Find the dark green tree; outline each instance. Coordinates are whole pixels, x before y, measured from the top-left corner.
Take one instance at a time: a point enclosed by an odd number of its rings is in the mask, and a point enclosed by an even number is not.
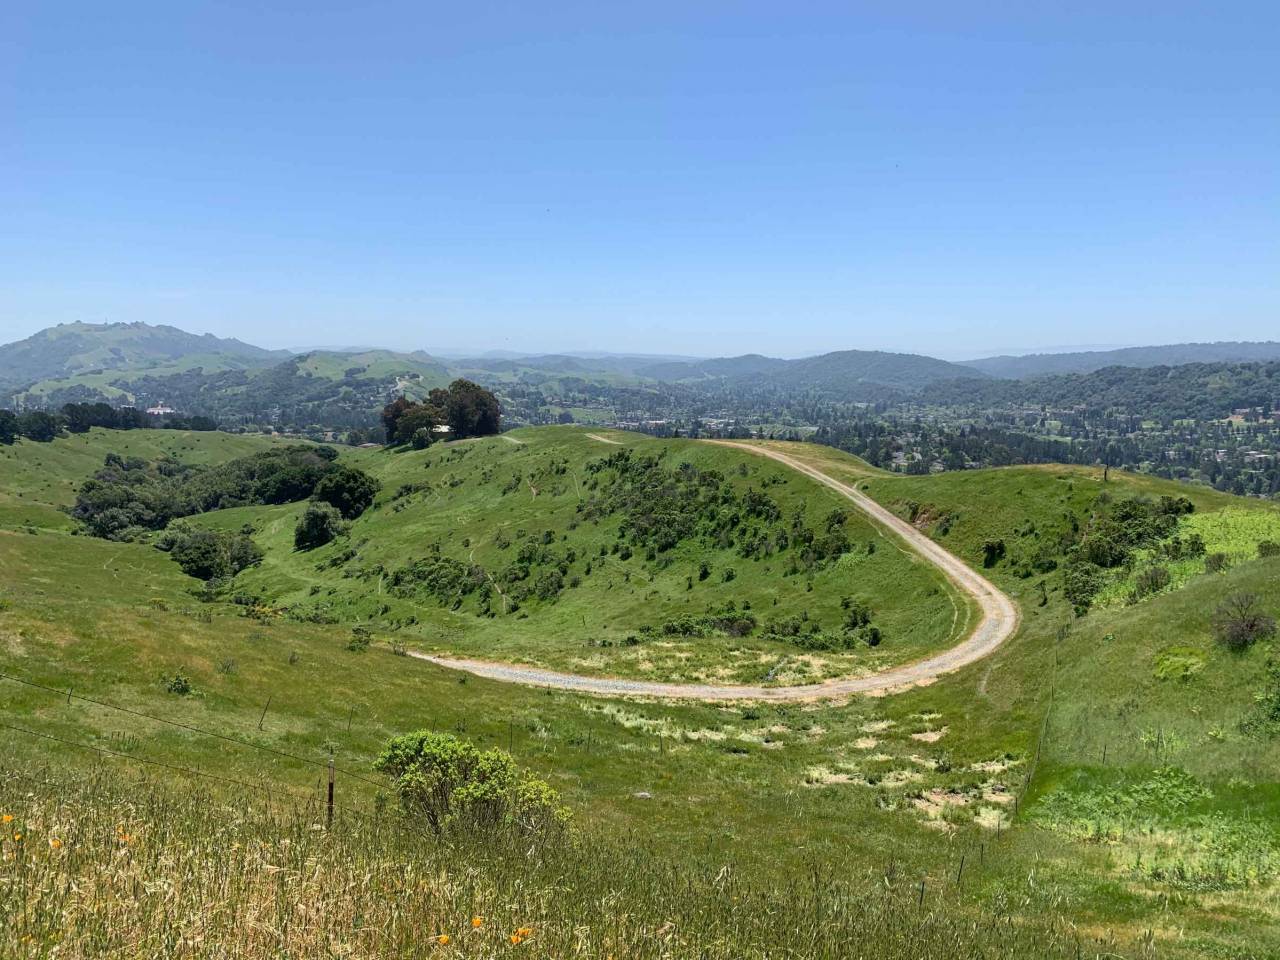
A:
[[[39,442],[51,442],[60,434],[63,426],[61,418],[43,411],[30,411],[20,414],[17,418],[17,431],[19,435],[28,439]]]
[[[18,423],[17,418],[13,412],[8,410],[0,410],[0,445],[12,445],[18,437]]]
[[[501,411],[498,400],[492,392],[467,379],[457,379],[450,385],[444,405],[444,411],[454,439],[495,434],[500,431]]]
[[[330,504],[323,502],[310,502],[299,520],[295,530],[294,542],[296,550],[310,550],[324,545],[343,533],[346,529],[340,512]]]
[[[344,518],[349,520],[360,516],[372,503],[380,485],[374,478],[360,470],[339,466],[324,475],[315,486],[311,499],[329,504],[337,508]]]

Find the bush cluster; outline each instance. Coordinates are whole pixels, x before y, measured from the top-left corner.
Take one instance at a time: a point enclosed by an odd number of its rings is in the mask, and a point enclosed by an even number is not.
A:
[[[518,767],[510,755],[498,749],[484,750],[453,735],[420,731],[393,738],[374,762],[374,768],[390,777],[403,810],[437,835],[455,829],[470,834],[513,831],[521,835],[541,837],[558,834],[568,824],[570,813],[560,802],[558,794],[548,784]]]
[[[168,528],[156,542],[158,549],[168,552],[186,574],[204,581],[227,579],[262,560],[264,554],[245,531],[235,533],[199,528],[180,523]]]
[[[1130,563],[1135,550],[1144,547],[1157,547],[1162,555],[1175,559],[1204,553],[1204,542],[1194,535],[1185,541],[1175,536],[1180,518],[1194,511],[1193,503],[1185,497],[1160,496],[1159,501],[1144,497],[1132,497],[1113,501],[1104,493],[1095,501],[1093,514],[1089,522],[1078,529],[1075,542],[1067,548],[1063,577],[1064,594],[1079,615],[1087,611],[1106,581],[1105,571]],[[1160,591],[1168,582],[1168,570],[1157,566],[1141,573],[1136,590],[1139,596]]]

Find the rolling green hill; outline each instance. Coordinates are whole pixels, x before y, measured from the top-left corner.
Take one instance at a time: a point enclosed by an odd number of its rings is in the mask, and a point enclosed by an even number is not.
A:
[[[716,472],[720,505],[741,511],[752,488],[817,531],[833,506],[814,483],[744,451],[691,443],[543,427],[411,453],[344,451],[343,461],[382,480],[377,502],[335,544],[302,554],[288,542],[300,505],[239,508],[202,515],[200,523],[251,532],[266,556],[214,600],[155,546],[74,536],[63,508],[108,452],[214,463],[266,448],[265,438],[153,431],[101,432],[0,450],[0,649],[4,673],[45,684],[51,691],[6,682],[5,722],[61,741],[7,732],[7,768],[63,790],[0,777],[0,803],[31,837],[33,869],[57,871],[47,839],[64,830],[80,877],[100,863],[90,824],[136,833],[152,878],[171,876],[152,843],[218,862],[188,798],[219,814],[219,849],[268,840],[264,791],[157,771],[158,787],[137,781],[147,759],[314,798],[324,761],[371,776],[369,763],[390,735],[427,727],[507,750],[562,792],[587,852],[554,860],[549,876],[509,852],[412,847],[416,863],[448,889],[470,882],[477,898],[419,919],[459,938],[473,912],[536,928],[531,948],[572,954],[572,930],[628,929],[648,957],[675,929],[688,947],[728,937],[735,955],[785,955],[816,909],[805,888],[852,890],[849,936],[892,958],[909,942],[925,955],[946,955],[925,930],[954,929],[948,950],[997,956],[1260,957],[1275,955],[1280,864],[1280,749],[1274,639],[1233,654],[1213,640],[1210,617],[1221,597],[1248,590],[1279,615],[1280,558],[1261,559],[1244,541],[1273,530],[1275,506],[1160,481],[1082,468],[1012,468],[917,477],[891,476],[828,448],[786,443],[788,453],[862,487],[987,575],[1020,602],[1022,630],[989,658],[912,690],[832,704],[672,703],[593,698],[484,680],[395,655],[401,644],[627,676],[750,676],[760,656],[834,657],[762,637],[640,635],[638,627],[749,602],[759,618],[806,609],[825,626],[842,614],[841,595],[867,597],[886,641],[848,655],[852,671],[906,643],[907,623],[921,624],[915,652],[949,642],[934,615],[950,593],[888,541],[860,558],[785,577],[787,549],[756,560],[721,542],[714,524],[655,556],[611,552],[625,522],[629,532],[687,478]],[[1024,575],[1032,547],[1131,498],[1190,497],[1176,530],[1220,531],[1230,560],[1224,572],[1187,571],[1160,593],[1075,616],[1060,590],[1061,569]],[[478,591],[438,595],[395,574],[422,558],[450,558],[497,574],[527,545],[531,580],[549,571],[538,550],[577,555],[555,600],[527,596],[515,612],[481,615]],[[352,847],[312,845],[321,807],[298,806],[290,827],[300,859],[267,859],[292,884],[313,870],[378,877],[392,842],[339,815]],[[725,927],[691,891],[676,926],[658,935],[674,907],[655,893],[704,870],[708,890],[738,877],[768,886],[768,924]],[[227,861],[236,903],[299,903]],[[339,803],[376,811],[377,787],[339,772]],[[280,751],[272,755],[139,716],[160,716]],[[652,455],[664,473],[634,497],[632,461]],[[879,536],[854,516],[843,523],[854,545]],[[169,906],[194,919],[213,901],[184,899]],[[615,840],[629,853],[607,855],[614,874],[589,868]],[[897,922],[929,916],[918,929],[875,919],[882,903]],[[392,921],[370,907],[365,913],[384,932]],[[987,543],[1006,544],[989,566]],[[839,956],[848,944],[808,952]],[[84,745],[125,755],[107,760]]]
[[[0,346],[0,393],[27,387],[36,396],[79,383],[94,386],[106,383],[112,373],[148,371],[158,375],[200,368],[206,371],[253,369],[273,364],[288,356],[288,351],[270,351],[233,339],[218,338],[210,334],[198,336],[170,326],[135,323],[70,323],[48,328],[28,338]]]
[[[847,398],[862,398],[871,387],[883,395],[884,389],[911,392],[938,381],[962,378],[982,378],[987,375],[966,367],[922,355],[858,350],[845,350],[794,360],[782,360],[754,355],[681,363],[668,363],[641,368],[642,375],[665,381],[690,381],[721,380],[746,386],[757,385],[787,390],[815,390],[828,395]]]

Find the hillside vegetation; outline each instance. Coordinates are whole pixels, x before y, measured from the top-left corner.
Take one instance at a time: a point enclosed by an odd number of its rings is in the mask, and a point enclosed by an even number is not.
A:
[[[172,373],[198,367],[210,372],[226,369],[245,369],[272,364],[287,356],[287,351],[270,351],[233,339],[226,339],[207,334],[200,337],[170,326],[154,326],[143,323],[86,324],[74,323],[50,327],[26,339],[0,346],[0,392],[20,387],[73,377],[103,377],[107,383],[109,373],[150,370],[159,373]]]
[[[650,670],[732,676],[756,649],[773,657],[851,658],[850,670],[891,651],[922,600],[950,604],[948,589],[854,515],[840,526],[851,544],[880,543],[855,564],[787,547],[762,558],[741,556],[747,527],[771,537],[799,509],[815,540],[831,537],[822,487],[750,453],[698,444],[551,428],[402,452],[349,451],[337,463],[377,477],[382,489],[344,537],[312,552],[293,549],[293,529],[307,502],[213,510],[185,522],[248,533],[264,558],[211,592],[145,537],[127,543],[74,534],[67,508],[109,452],[218,465],[275,448],[268,439],[157,431],[101,431],[0,450],[6,512],[0,514],[0,640],[5,672],[47,688],[4,682],[10,761],[2,802],[24,840],[3,842],[30,870],[31,889],[127,890],[137,873],[174,879],[184,897],[163,907],[182,922],[155,925],[160,886],[125,910],[114,894],[61,915],[45,904],[24,921],[34,943],[135,944],[137,955],[153,955],[170,929],[225,939],[230,912],[210,908],[218,895],[267,924],[241,925],[245,956],[303,948],[315,931],[349,930],[353,911],[370,919],[343,947],[354,957],[455,950],[480,957],[497,944],[468,933],[471,915],[485,916],[485,936],[533,931],[518,947],[545,955],[847,955],[850,942],[877,956],[1054,956],[1268,957],[1276,954],[1280,746],[1274,637],[1236,650],[1217,640],[1214,610],[1225,596],[1254,593],[1274,618],[1280,558],[1238,549],[1223,569],[1187,571],[1154,594],[1074,612],[1060,581],[1075,540],[1054,535],[1134,497],[1190,499],[1174,530],[1221,512],[1249,516],[1227,526],[1238,541],[1269,529],[1274,507],[1186,486],[1082,468],[1014,468],[914,478],[888,475],[831,449],[787,443],[787,452],[868,489],[1019,599],[1023,629],[988,659],[911,691],[835,704],[703,704],[591,698],[482,680],[395,655],[408,647],[469,650],[621,675],[666,650]],[[556,790],[572,815],[570,839],[531,862],[498,841],[409,838],[374,762],[393,737],[426,728],[505,752]],[[526,595],[515,612],[481,614],[478,590],[442,602],[422,579],[392,583],[396,571],[444,557],[499,575],[526,548],[552,552],[583,580],[551,600]],[[805,650],[761,631],[773,611],[810,611],[822,634],[843,631],[842,595],[865,599],[885,640],[847,653]],[[752,634],[640,638],[639,627],[728,607],[758,616]],[[673,526],[638,524],[666,502],[646,482],[656,476],[675,509],[688,493],[707,523],[664,551],[650,538]],[[715,469],[740,519],[721,547],[700,479]],[[325,763],[339,766],[337,830],[322,828]],[[777,503],[783,523],[743,520],[751,490]],[[1060,545],[1054,570],[1022,575],[1044,541]],[[192,768],[205,776],[175,779],[145,761]],[[1154,546],[1135,546],[1129,555],[1135,575]],[[559,566],[539,558],[522,586]],[[736,576],[696,576],[701,559]],[[312,898],[317,876],[342,897]],[[623,645],[585,648],[585,638],[617,638]],[[406,861],[427,882],[406,888]],[[954,608],[931,642],[945,644]],[[137,841],[122,858],[118,828]],[[262,812],[269,789],[282,808]]]

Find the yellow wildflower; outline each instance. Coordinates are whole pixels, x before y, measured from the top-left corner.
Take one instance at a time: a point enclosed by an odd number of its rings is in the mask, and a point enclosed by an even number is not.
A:
[[[13,835],[13,839],[15,842],[19,842],[23,839],[23,834],[19,832],[15,832]]]
[[[14,819],[14,815],[6,813],[0,819],[4,824],[10,824]]]
[[[59,838],[53,837],[49,841],[49,846],[55,850],[59,849],[63,846],[63,842]]]
[[[513,933],[509,938],[511,944],[516,945],[520,944],[524,939],[517,933]]]
[[[440,934],[436,939],[437,943],[442,946],[447,946],[450,942],[451,937],[447,934]]]
[[[483,917],[479,916],[473,916],[471,920],[471,926],[473,929],[477,929],[483,926],[484,921]]]
[[[532,935],[533,931],[530,927],[521,927],[517,929],[516,934],[522,938],[527,938]]]

